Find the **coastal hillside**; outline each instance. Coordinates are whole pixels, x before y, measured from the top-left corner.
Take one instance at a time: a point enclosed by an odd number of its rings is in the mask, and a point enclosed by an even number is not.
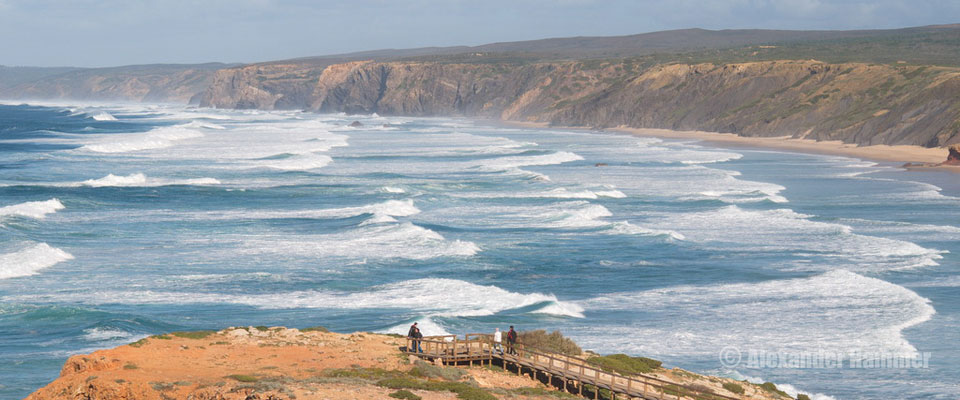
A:
[[[295,63],[245,66],[218,71],[211,86],[199,98],[200,105],[221,108],[304,109],[313,111],[422,116],[459,116],[548,123],[553,125],[598,128],[624,127],[727,132],[747,136],[786,136],[819,140],[835,140],[862,145],[915,145],[937,147],[960,142],[960,72],[960,68],[902,64],[830,63],[813,60],[789,60],[722,63],[662,63],[644,58],[526,63],[500,59],[494,54],[476,53],[458,62],[429,61],[351,62],[322,66]]]
[[[509,371],[498,365],[454,367],[430,364],[400,351],[406,340],[394,336],[369,333],[338,334],[320,328],[296,329],[257,327],[224,329],[220,331],[182,332],[153,336],[128,345],[69,358],[65,363],[58,379],[28,396],[27,400],[61,399],[65,398],[110,400],[129,399],[263,400],[310,399],[452,399],[475,400],[517,399],[581,399],[547,384],[544,375],[534,376],[528,372]],[[720,395],[743,399],[784,400],[791,398],[770,383],[760,385],[724,378],[703,376],[682,370],[657,368],[646,374],[675,384],[674,389],[686,399],[713,399]],[[587,386],[583,394],[592,399],[596,387]],[[699,395],[687,395],[683,387],[695,388]],[[610,393],[602,390],[598,394],[604,399],[610,398]]]
[[[198,93],[210,86],[216,71],[230,65],[220,63],[184,65],[171,64],[141,65],[107,68],[26,68],[0,67],[0,98],[5,99],[36,100],[61,100],[187,103]]]

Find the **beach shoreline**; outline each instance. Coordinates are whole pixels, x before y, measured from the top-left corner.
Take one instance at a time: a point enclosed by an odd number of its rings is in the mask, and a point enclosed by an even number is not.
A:
[[[938,165],[946,160],[949,152],[946,148],[928,148],[911,145],[883,145],[863,146],[837,141],[818,141],[785,137],[745,137],[730,133],[723,133],[700,131],[678,131],[666,129],[636,128],[622,126],[600,130],[581,127],[553,126],[546,123],[502,120],[492,122],[509,127],[537,129],[562,129],[610,132],[628,134],[641,137],[694,140],[714,145],[768,149],[802,153],[851,157],[870,161],[900,163],[908,170],[936,170],[960,173],[960,167],[956,166]]]

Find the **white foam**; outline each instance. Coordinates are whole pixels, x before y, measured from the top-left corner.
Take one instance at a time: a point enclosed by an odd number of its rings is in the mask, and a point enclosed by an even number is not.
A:
[[[399,194],[406,193],[406,190],[402,188],[388,186],[384,186],[381,190],[386,193],[392,193]]]
[[[644,321],[623,321],[623,325],[584,330],[577,335],[578,344],[601,351],[617,351],[640,354],[716,356],[716,350],[733,345],[743,351],[834,352],[845,354],[857,349],[898,354],[912,354],[917,351],[902,335],[902,330],[929,320],[935,313],[930,301],[901,286],[843,270],[835,270],[811,277],[753,283],[741,283],[671,287],[645,291],[612,294],[577,303],[587,309],[642,311]],[[710,324],[704,324],[700,318],[704,313],[709,313]],[[633,339],[628,343],[622,342],[622,336],[629,334]]]
[[[104,111],[100,111],[90,116],[90,118],[91,118],[98,121],[116,121],[117,119],[112,115]]]
[[[172,146],[177,142],[189,139],[201,138],[205,135],[199,131],[180,125],[178,126],[162,127],[143,133],[101,135],[97,142],[82,146],[80,150],[102,153],[124,153],[155,149],[160,149]]]
[[[278,160],[267,160],[255,162],[254,165],[267,168],[285,171],[308,171],[325,167],[333,161],[330,156],[318,154],[301,154],[287,158]]]
[[[469,241],[455,240],[451,241],[434,231],[406,222],[395,224],[370,224],[346,232],[330,234],[267,237],[263,236],[251,239],[244,239],[240,251],[246,254],[276,254],[286,256],[311,257],[385,258],[426,259],[441,257],[466,257],[473,256],[481,250],[477,245]]]
[[[88,341],[97,342],[115,340],[119,339],[130,340],[138,336],[138,335],[128,332],[116,329],[102,328],[96,327],[98,328],[90,328],[83,331],[84,333],[83,338]]]
[[[452,335],[444,327],[436,322],[430,317],[425,317],[415,320],[421,333],[425,336],[439,336]],[[411,323],[404,322],[379,331],[376,333],[395,334],[406,336],[410,328]]]
[[[119,176],[111,174],[99,179],[92,179],[69,185],[68,186],[108,187],[150,187],[180,185],[191,185],[202,186],[219,185],[221,182],[213,178],[200,178],[176,180],[171,180],[147,178],[143,173],[136,173],[126,176]]]
[[[58,199],[54,198],[46,201],[41,201],[27,202],[9,206],[0,207],[0,220],[8,217],[17,216],[39,219],[43,219],[47,216],[65,208],[63,204]]]
[[[618,234],[632,235],[651,236],[665,236],[675,240],[679,240],[681,241],[687,239],[684,235],[672,230],[665,230],[651,229],[635,225],[625,221],[620,221],[612,224],[609,230],[611,233]]]
[[[4,279],[34,275],[41,270],[52,266],[61,262],[73,259],[72,255],[64,251],[50,246],[45,243],[39,243],[30,245],[18,251],[12,253],[0,255],[0,279]]]
[[[798,390],[795,386],[788,384],[775,383],[777,388],[785,392],[793,398],[796,398],[799,393],[807,394],[812,400],[837,400],[833,397],[822,393],[811,393],[806,391]],[[745,380],[751,383],[760,384],[767,382],[765,379],[753,376],[745,375],[737,371],[733,371],[731,378],[738,380]]]
[[[681,234],[689,241],[698,242],[708,247],[723,247],[735,246],[740,251],[751,251],[766,252],[771,251],[786,252],[813,259],[830,259],[829,263],[810,263],[796,267],[803,269],[834,269],[838,262],[846,269],[870,271],[904,269],[938,265],[936,261],[942,258],[941,251],[922,247],[911,242],[853,233],[850,226],[834,223],[812,221],[810,216],[797,213],[789,209],[761,210],[747,210],[733,205],[712,210],[692,213],[672,213],[654,214],[654,218],[645,221],[645,225],[651,229],[672,230]]]
[[[526,166],[536,166],[553,165],[582,160],[584,158],[572,152],[562,151],[540,155],[502,157],[491,159],[479,160],[475,162],[475,166],[480,169],[486,171],[506,171]]]
[[[444,317],[492,315],[506,310],[521,309],[540,304],[544,306],[528,312],[580,318],[583,310],[578,304],[558,300],[553,294],[512,292],[493,285],[480,285],[459,280],[436,278],[426,278],[386,284],[355,292],[320,290],[298,291],[264,294],[239,294],[192,292],[188,294],[179,292],[139,291],[62,292],[34,295],[18,295],[2,297],[4,301],[66,301],[95,304],[238,304],[267,309],[394,309],[417,312],[421,315]]]
[[[547,198],[570,199],[596,199],[601,197],[616,198],[625,198],[626,196],[623,192],[613,189],[590,191],[592,190],[571,191],[565,188],[561,187],[543,191],[519,192],[511,191],[513,192],[502,191],[482,193],[460,193],[454,194],[454,196],[464,198]]]

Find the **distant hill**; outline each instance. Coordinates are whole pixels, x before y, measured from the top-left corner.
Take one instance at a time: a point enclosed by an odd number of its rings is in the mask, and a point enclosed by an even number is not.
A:
[[[103,100],[194,103],[217,108],[296,109],[324,112],[377,113],[382,115],[457,116],[544,122],[566,126],[655,128],[728,132],[748,136],[787,136],[861,144],[908,144],[936,147],[960,142],[960,24],[885,30],[833,31],[723,30],[686,29],[625,36],[559,38],[469,46],[380,50],[229,66],[221,64],[132,66],[94,69],[0,68],[0,98]]]
[[[209,86],[216,71],[232,65],[217,63],[205,64],[165,64],[139,65],[103,68],[72,68],[0,67],[0,98],[13,99],[60,99],[106,101],[167,102],[176,102],[185,103]]]

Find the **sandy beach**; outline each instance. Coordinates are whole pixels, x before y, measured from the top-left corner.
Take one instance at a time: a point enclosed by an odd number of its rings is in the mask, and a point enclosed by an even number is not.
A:
[[[942,163],[947,157],[949,151],[945,148],[927,148],[919,146],[905,145],[892,146],[886,145],[863,146],[835,141],[818,141],[785,137],[745,137],[734,134],[699,131],[679,131],[664,129],[656,129],[617,127],[606,129],[606,131],[628,133],[636,136],[696,140],[724,146],[755,147],[806,153],[846,156],[875,161],[903,163],[924,164],[928,165],[916,165],[910,168],[929,169],[939,169],[960,173],[960,167],[932,165]],[[501,121],[508,126],[543,129],[564,129],[591,130],[583,127],[559,127],[537,122]]]

